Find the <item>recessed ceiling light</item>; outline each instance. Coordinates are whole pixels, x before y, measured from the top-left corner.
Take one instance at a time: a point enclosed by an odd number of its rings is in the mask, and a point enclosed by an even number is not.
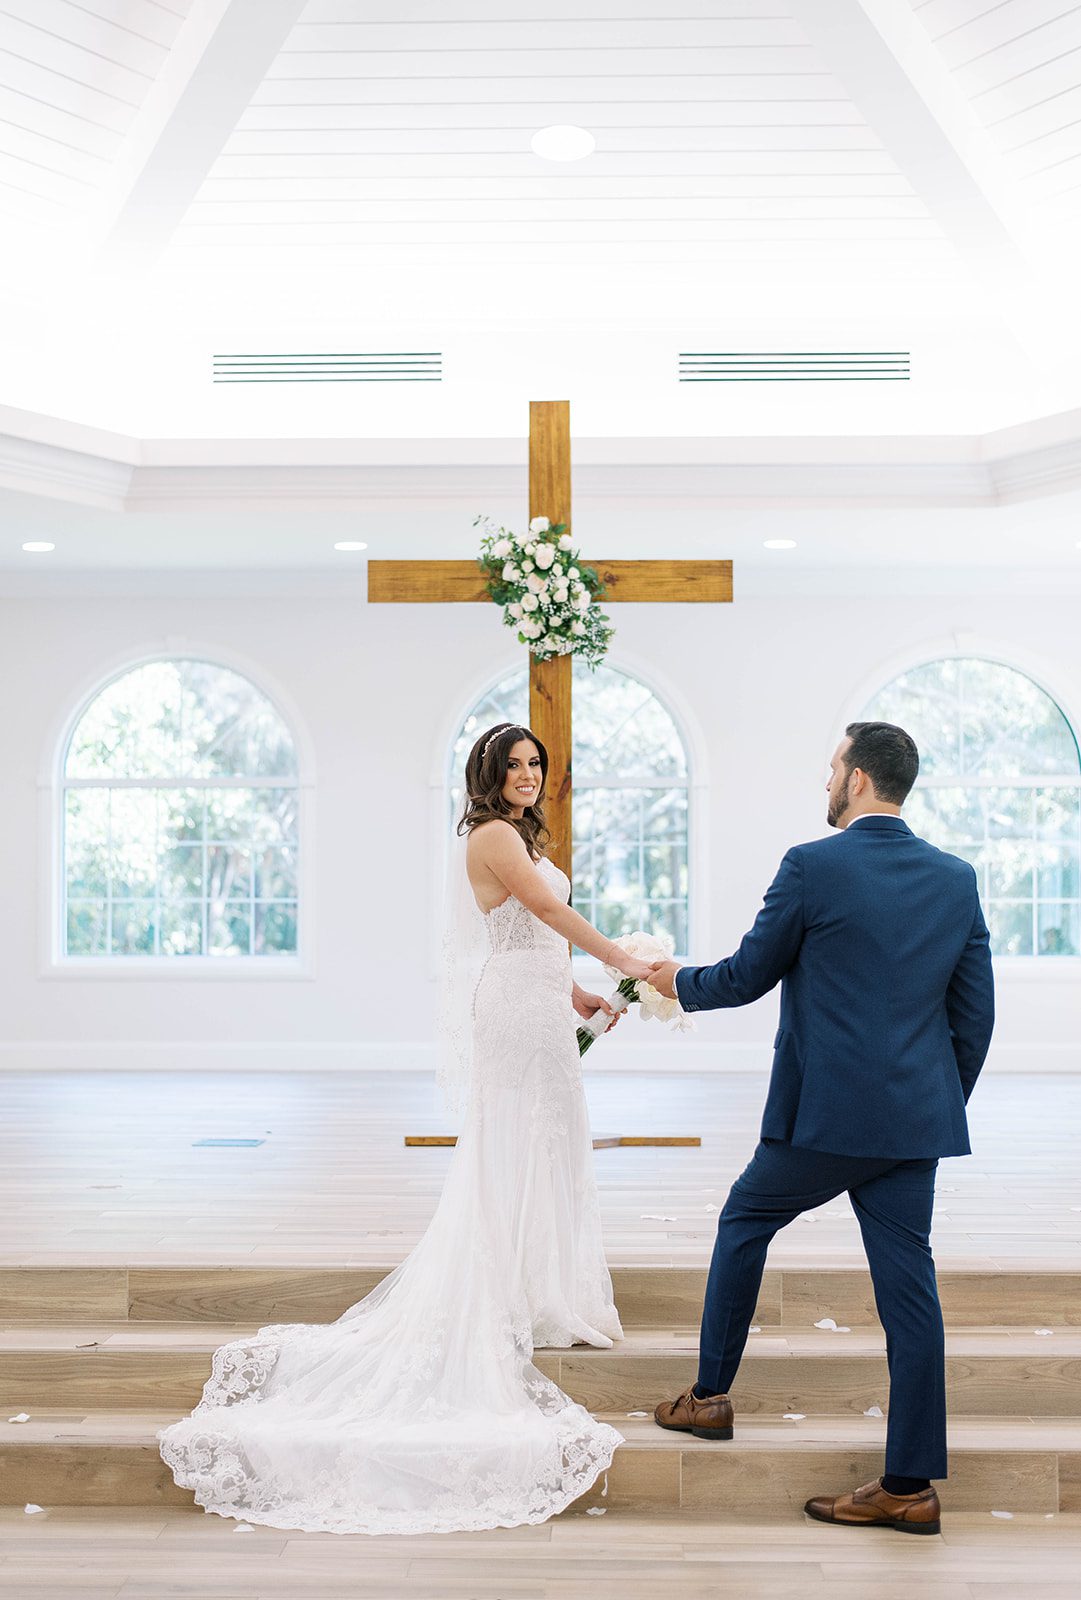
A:
[[[368,547],[365,542],[355,541],[341,541],[334,544],[334,550],[342,552],[356,552],[366,550]]]
[[[587,130],[574,125],[554,125],[539,130],[531,140],[533,152],[546,159],[556,161],[573,161],[582,159],[592,153],[596,144],[594,136]]]
[[[47,541],[30,541],[22,544],[22,551],[30,553],[46,553],[55,550],[55,544]]]
[[[798,542],[792,539],[780,538],[770,539],[764,541],[764,547],[769,549],[780,550],[786,550],[796,548]]]

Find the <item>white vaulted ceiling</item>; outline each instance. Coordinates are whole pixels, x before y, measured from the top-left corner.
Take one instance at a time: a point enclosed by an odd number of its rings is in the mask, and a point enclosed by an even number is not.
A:
[[[0,403],[136,436],[213,438],[518,436],[528,394],[568,394],[588,435],[977,434],[1081,405],[1081,331],[1073,314],[1081,115],[1081,5],[1042,0],[678,0],[351,0],[1,0],[0,22],[0,328],[5,348]],[[442,382],[387,387],[214,385],[213,357],[222,353],[419,351],[442,353]],[[908,382],[748,385],[679,384],[681,352],[911,352]],[[589,128],[597,149],[581,163],[549,163],[530,149],[538,128],[563,121]]]
[[[1012,0],[990,5],[987,0],[911,0],[912,8],[1001,160],[1003,173],[1031,208],[1030,223],[1037,229],[1065,226],[1074,231],[1081,213],[1081,8],[1067,0]]]
[[[0,215],[6,222],[61,235],[93,220],[132,125],[151,88],[165,67],[191,5],[191,0],[78,0],[6,0],[0,18]]]
[[[671,20],[650,0],[541,7],[531,0],[449,6],[344,0],[311,0],[177,231],[183,249],[311,250],[358,259],[372,249],[442,262],[485,254],[506,262],[619,261],[629,253],[637,262],[785,263],[797,249],[806,272],[836,257],[838,245],[872,269],[906,263],[918,273],[951,269],[951,247],[926,207],[780,0],[684,0]],[[567,166],[543,161],[529,149],[533,131],[551,122],[585,125],[598,139],[593,157]]]

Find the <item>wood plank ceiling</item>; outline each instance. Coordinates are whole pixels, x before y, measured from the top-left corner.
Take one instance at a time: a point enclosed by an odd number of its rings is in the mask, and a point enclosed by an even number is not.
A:
[[[986,130],[1002,160],[1003,172],[1030,206],[1035,224],[1075,226],[1081,214],[1081,6],[1074,0],[912,0],[912,8],[936,46],[977,119]]]
[[[453,260],[483,254],[511,262],[544,260],[786,262],[797,256],[805,272],[845,256],[875,268],[902,260],[918,272],[952,270],[954,253],[924,205],[779,0],[681,0],[676,17],[666,17],[654,0],[590,0],[544,8],[532,0],[459,0],[457,8],[424,0],[312,0],[190,208],[178,237],[187,248],[314,250],[331,255]],[[583,164],[556,165],[533,154],[529,142],[537,127],[575,122],[596,134],[597,151]]]
[[[92,217],[125,138],[151,86],[165,65],[192,3],[187,0],[53,0],[5,0],[0,15],[0,215],[10,223],[61,231]]]

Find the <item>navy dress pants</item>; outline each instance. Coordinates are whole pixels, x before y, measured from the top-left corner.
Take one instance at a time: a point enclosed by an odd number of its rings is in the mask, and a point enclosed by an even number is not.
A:
[[[799,1215],[848,1192],[862,1231],[879,1316],[885,1331],[890,1384],[885,1469],[889,1474],[936,1479],[947,1477],[944,1335],[934,1264],[929,1242],[937,1159],[893,1160],[828,1154],[765,1138],[732,1188],[722,1211],[708,1279],[701,1333],[699,1383],[708,1394],[727,1393],[735,1378],[757,1302],[768,1246],[775,1233]]]

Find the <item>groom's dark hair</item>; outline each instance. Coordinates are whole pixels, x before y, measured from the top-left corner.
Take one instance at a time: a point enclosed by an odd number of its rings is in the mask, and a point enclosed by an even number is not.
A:
[[[883,722],[853,722],[846,727],[846,734],[852,742],[842,757],[846,774],[858,767],[868,776],[879,799],[890,804],[902,805],[913,787],[919,770],[919,757],[917,747],[911,736],[899,726]]]

